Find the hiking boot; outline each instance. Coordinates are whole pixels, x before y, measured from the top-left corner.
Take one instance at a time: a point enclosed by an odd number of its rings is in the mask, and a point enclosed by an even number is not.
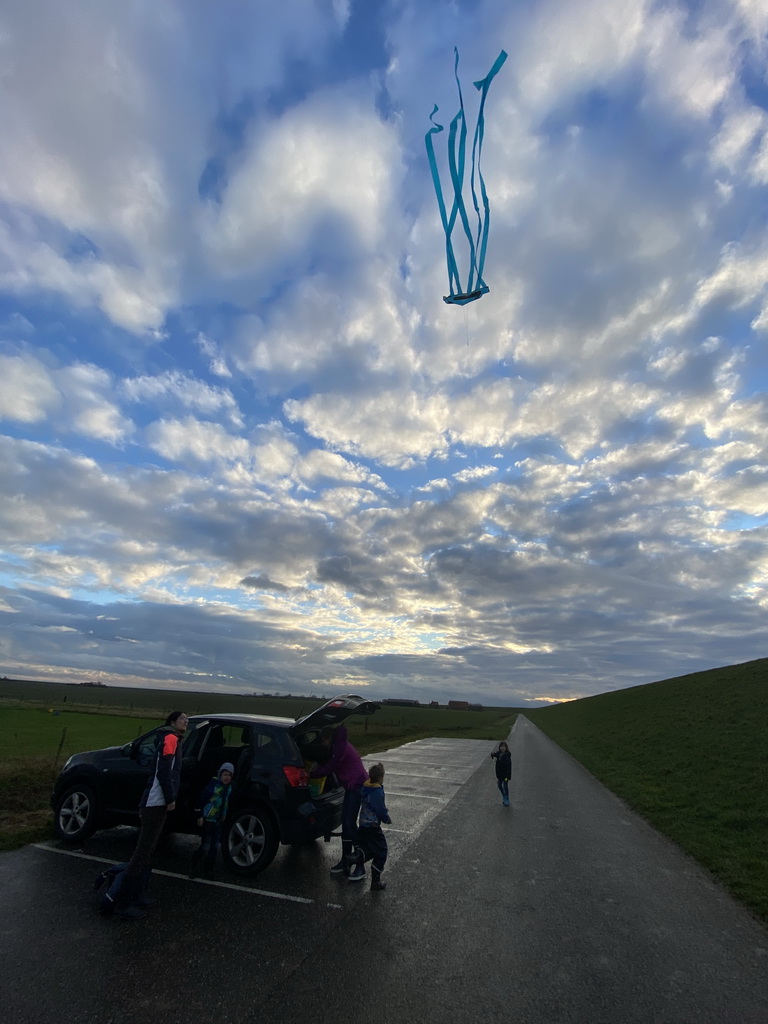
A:
[[[348,869],[347,858],[343,855],[338,863],[331,867],[330,873],[335,874],[342,874],[340,873],[348,874]]]

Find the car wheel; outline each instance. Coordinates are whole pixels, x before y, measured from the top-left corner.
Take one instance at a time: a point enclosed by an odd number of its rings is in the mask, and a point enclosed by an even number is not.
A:
[[[97,810],[95,792],[86,784],[76,784],[65,790],[57,802],[54,813],[54,825],[57,836],[66,842],[79,842],[87,838],[97,829]]]
[[[246,875],[259,873],[268,867],[274,858],[278,847],[278,839],[273,821],[268,812],[261,808],[240,810],[226,825],[223,837],[222,849],[223,855],[229,869],[238,874]]]

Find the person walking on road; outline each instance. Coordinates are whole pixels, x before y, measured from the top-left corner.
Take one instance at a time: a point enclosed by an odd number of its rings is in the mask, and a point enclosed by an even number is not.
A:
[[[145,895],[151,873],[151,859],[169,812],[175,809],[181,775],[182,754],[181,741],[187,728],[188,718],[183,711],[174,711],[167,718],[163,729],[158,731],[154,758],[148,782],[139,804],[140,829],[133,855],[127,866],[115,908],[115,913],[124,918],[135,919],[145,917],[147,907],[154,905],[154,901]]]
[[[200,846],[194,853],[189,877],[194,878],[201,860],[204,878],[212,879],[216,856],[221,842],[222,826],[227,814],[234,772],[233,763],[225,762],[201,793],[196,807],[197,825],[202,830]]]
[[[381,823],[392,824],[386,805],[383,784],[385,772],[383,764],[378,763],[369,768],[369,780],[363,783],[358,832],[358,842],[363,855],[363,863],[368,860],[372,860],[371,875],[371,891],[380,891],[386,889],[386,884],[381,879],[388,853],[387,842],[381,827]],[[365,873],[363,864],[357,863],[350,877],[350,881],[363,877]],[[354,871],[360,871],[356,877]]]
[[[368,774],[357,751],[349,741],[346,726],[340,725],[335,728],[331,726],[324,727],[320,735],[320,741],[330,751],[328,760],[316,766],[310,773],[311,778],[335,774],[344,791],[341,826],[342,842],[342,857],[331,869],[332,874],[344,874],[349,878],[356,864],[355,849],[355,842],[357,838],[357,822],[361,799],[361,788],[368,778]],[[355,881],[365,876],[364,868],[361,875],[355,875]]]
[[[507,743],[503,741],[499,743],[497,750],[491,753],[491,758],[496,760],[495,770],[498,788],[502,796],[502,801],[504,806],[509,806],[509,782],[511,778],[511,755]]]

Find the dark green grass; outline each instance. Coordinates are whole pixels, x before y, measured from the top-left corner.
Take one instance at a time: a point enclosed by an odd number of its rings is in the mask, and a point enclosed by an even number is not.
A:
[[[0,851],[12,850],[28,843],[35,842],[53,835],[51,812],[48,801],[58,769],[54,768],[52,759],[24,757],[11,760],[0,760]]]
[[[566,703],[536,711],[525,711],[526,716],[607,786],[708,869],[762,919],[768,921],[768,658],[753,662],[685,676]]]
[[[53,783],[61,765],[72,753],[124,744],[161,723],[171,708],[182,708],[191,714],[220,712],[265,714],[294,719],[304,715],[325,701],[279,698],[270,698],[107,688],[82,688],[0,681],[0,850],[13,849],[52,834],[51,813],[48,802]],[[496,708],[474,711],[384,706],[371,718],[352,717],[346,721],[351,741],[362,754],[393,747],[424,737],[441,736],[496,740],[508,736],[517,713],[511,708]]]
[[[2,742],[0,757],[0,851],[13,849],[52,835],[51,813],[49,799],[58,771],[68,756],[77,752],[125,743],[158,724],[158,718],[138,719],[103,714],[71,713],[65,712],[58,715],[42,709],[23,709],[4,706],[0,708],[0,735]]]

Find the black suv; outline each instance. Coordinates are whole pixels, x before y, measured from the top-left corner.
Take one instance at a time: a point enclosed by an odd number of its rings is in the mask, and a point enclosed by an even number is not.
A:
[[[268,716],[229,714],[191,716],[182,744],[182,779],[175,810],[168,817],[168,831],[194,834],[197,830],[194,809],[198,795],[224,762],[231,762],[235,768],[230,806],[222,837],[222,853],[229,869],[240,874],[254,874],[265,869],[273,860],[280,842],[293,845],[328,835],[340,825],[343,791],[334,776],[327,779],[321,793],[308,779],[306,764],[328,757],[319,741],[320,732],[326,725],[336,725],[353,714],[372,715],[380,705],[359,696],[343,694],[298,720]],[[63,767],[51,796],[57,836],[67,842],[81,842],[96,830],[120,824],[138,825],[138,807],[154,754],[157,728],[124,745],[72,755]]]

